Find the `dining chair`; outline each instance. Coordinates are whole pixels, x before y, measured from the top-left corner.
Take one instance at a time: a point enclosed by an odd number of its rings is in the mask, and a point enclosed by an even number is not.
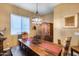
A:
[[[70,44],[72,37],[67,37],[66,43],[64,47],[64,51],[63,56],[67,56],[69,51]]]
[[[61,41],[62,40],[58,39],[58,44],[61,45]]]

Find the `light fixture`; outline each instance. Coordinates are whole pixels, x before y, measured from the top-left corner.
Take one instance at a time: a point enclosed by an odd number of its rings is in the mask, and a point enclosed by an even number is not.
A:
[[[38,25],[42,23],[42,19],[40,19],[38,9],[38,2],[36,5],[36,16],[32,19],[32,23],[36,25]]]

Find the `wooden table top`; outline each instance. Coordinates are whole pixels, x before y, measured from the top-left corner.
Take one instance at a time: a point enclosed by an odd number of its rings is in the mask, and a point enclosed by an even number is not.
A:
[[[79,51],[79,46],[72,46],[71,48],[77,51],[78,53]]]
[[[24,41],[22,39],[19,39],[20,42],[22,42],[25,45],[30,48],[30,49],[33,50],[35,53],[37,53],[38,55],[40,55],[40,56],[50,56],[50,55],[58,55],[61,51],[62,50],[62,47],[59,45],[58,44],[52,43],[45,41],[40,44],[37,45],[33,44],[30,40]],[[54,50],[56,50],[55,52]],[[53,53],[52,53],[53,50]],[[50,51],[49,51],[50,50]],[[58,52],[57,52],[58,51]]]

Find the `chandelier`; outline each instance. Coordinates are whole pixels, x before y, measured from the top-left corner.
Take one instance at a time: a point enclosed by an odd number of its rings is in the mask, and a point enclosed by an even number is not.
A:
[[[38,2],[36,5],[36,14],[34,18],[32,19],[32,23],[36,25],[38,25],[42,23],[42,19],[40,19],[38,9]]]

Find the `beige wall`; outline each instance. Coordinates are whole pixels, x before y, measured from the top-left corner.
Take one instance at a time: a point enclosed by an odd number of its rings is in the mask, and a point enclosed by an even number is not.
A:
[[[61,39],[64,45],[64,42],[65,38],[71,36],[72,37],[71,44],[72,45],[78,45],[79,40],[79,36],[75,35],[75,32],[79,32],[79,27],[77,28],[72,28],[74,29],[68,28],[64,28],[64,17],[67,16],[74,15],[78,13],[79,13],[79,4],[75,3],[77,4],[73,4],[69,3],[71,4],[61,4],[56,6],[54,10],[54,42],[58,43],[57,42],[57,39]]]
[[[34,17],[34,14],[33,13],[28,11],[29,10],[25,10],[15,6],[8,4],[0,4],[0,30],[5,27],[6,27],[6,30],[5,35],[7,38],[8,39],[4,41],[4,48],[5,48],[17,45],[17,36],[11,35],[10,30],[10,14],[12,13],[24,16],[29,16],[31,20],[33,15]],[[31,33],[34,33],[32,31],[32,27],[30,30],[31,31],[30,35],[28,36],[32,36]]]
[[[45,15],[40,16],[40,18],[44,21],[45,20],[47,22],[53,23],[53,12],[50,13]]]

